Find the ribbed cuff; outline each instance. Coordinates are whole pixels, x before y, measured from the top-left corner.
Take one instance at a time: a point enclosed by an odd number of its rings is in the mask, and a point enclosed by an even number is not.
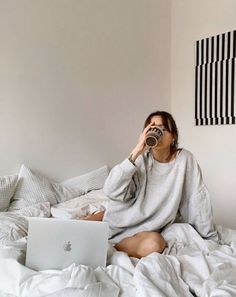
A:
[[[137,168],[128,158],[126,159],[121,163],[120,162],[120,166],[122,170],[123,171],[127,174],[132,176],[137,170]]]

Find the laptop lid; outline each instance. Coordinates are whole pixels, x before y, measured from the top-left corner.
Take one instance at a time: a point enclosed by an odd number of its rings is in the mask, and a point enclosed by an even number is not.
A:
[[[26,257],[26,266],[35,270],[58,269],[62,269],[72,264],[72,263],[81,264],[95,268],[99,266],[105,266],[106,262],[108,243],[108,224],[105,222],[78,220],[66,220],[51,218],[29,218],[28,235]]]

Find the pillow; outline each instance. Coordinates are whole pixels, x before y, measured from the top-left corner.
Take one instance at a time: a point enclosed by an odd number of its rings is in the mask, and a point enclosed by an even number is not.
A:
[[[0,211],[6,211],[10,204],[10,200],[13,196],[17,184],[17,180],[18,176],[16,175],[12,175],[8,176],[4,176],[0,177]]]
[[[18,182],[15,194],[14,193],[13,199],[8,210],[11,211],[16,210],[30,206],[38,203],[45,202],[50,202],[52,205],[57,203],[56,196],[50,181],[46,178],[38,174],[33,172],[24,165],[22,165],[19,173]]]
[[[104,166],[95,170],[89,172],[85,174],[72,178],[69,179],[60,183],[60,184],[56,183],[52,183],[53,188],[56,193],[58,202],[64,202],[74,198],[85,194],[91,191],[99,189],[102,189],[106,179],[109,173],[109,169],[108,166],[104,165]]]
[[[46,217],[46,218],[50,217],[51,213],[50,208],[50,203],[48,202],[42,202],[44,203],[39,203],[28,207],[13,211],[11,212],[14,213],[15,213],[27,218],[28,217]]]
[[[48,202],[52,205],[66,201],[74,198],[84,194],[92,190],[99,189],[103,187],[106,178],[107,178],[109,171],[107,165],[83,175],[67,180],[59,184],[60,183],[53,182],[48,179],[37,173],[32,171],[24,165],[22,165],[20,170],[17,187],[8,211],[18,210],[36,204],[43,202]]]
[[[62,186],[64,186],[72,188],[77,188],[84,192],[84,193],[88,193],[90,191],[95,190],[102,189],[106,179],[109,173],[109,169],[108,166],[104,165],[104,166],[85,174],[69,179],[61,183]]]
[[[22,165],[20,170],[18,184],[12,201],[8,210],[10,211],[14,211],[40,203],[44,202],[48,202],[52,205],[68,200],[83,194],[83,192],[78,188],[74,188],[61,185],[51,181],[45,177],[37,173],[32,171],[24,165]]]
[[[28,223],[27,219],[16,213],[3,212],[1,213],[0,214],[0,244],[5,245],[7,245],[9,242],[14,241],[26,236],[27,235],[28,227]]]
[[[104,193],[103,190],[95,190],[76,198],[70,200],[63,203],[58,204],[51,208],[51,212],[52,216],[56,218],[71,219],[80,219],[86,216],[96,212],[105,210],[107,206],[109,199]]]
[[[57,203],[60,203],[71,199],[82,195],[84,194],[84,191],[79,188],[80,187],[72,186],[64,186],[61,184],[60,184],[53,182],[52,185],[52,187],[56,195]]]

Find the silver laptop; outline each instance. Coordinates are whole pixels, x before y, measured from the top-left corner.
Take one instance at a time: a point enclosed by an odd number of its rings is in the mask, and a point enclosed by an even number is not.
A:
[[[62,269],[74,263],[79,264],[83,264],[95,268],[99,266],[106,266],[106,262],[108,243],[108,225],[104,222],[80,220],[65,220],[53,218],[29,218],[28,238],[26,256],[26,266],[35,270],[58,269]]]

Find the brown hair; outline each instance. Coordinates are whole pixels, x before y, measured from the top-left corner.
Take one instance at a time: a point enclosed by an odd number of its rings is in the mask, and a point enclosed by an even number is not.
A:
[[[177,151],[178,149],[178,129],[175,121],[171,114],[167,112],[163,111],[156,111],[152,113],[146,118],[144,125],[144,128],[148,126],[151,122],[152,117],[156,116],[160,116],[162,119],[163,124],[168,132],[169,132],[173,135],[174,139],[174,141],[172,145],[171,146],[171,154]]]

